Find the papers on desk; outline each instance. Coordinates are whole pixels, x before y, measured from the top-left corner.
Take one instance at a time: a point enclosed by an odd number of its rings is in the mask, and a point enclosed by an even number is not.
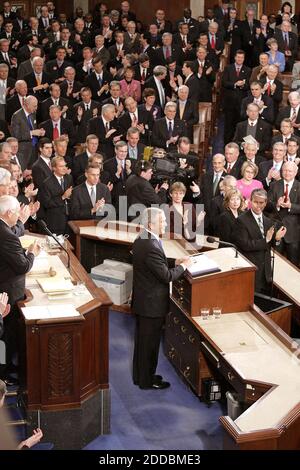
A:
[[[33,265],[31,269],[28,274],[32,276],[44,274],[49,274],[49,261],[47,253],[44,251],[42,249],[38,256],[37,255],[34,259]]]
[[[26,307],[22,308],[22,312],[26,320],[39,320],[53,318],[64,318],[77,316],[81,315],[79,313],[72,304],[57,304],[53,306],[40,306]]]
[[[66,279],[62,277],[56,276],[55,277],[51,277],[43,278],[37,280],[44,293],[50,294],[53,295],[60,294],[69,293],[74,289],[74,285],[72,283],[70,279]]]
[[[208,274],[219,272],[221,271],[221,270],[216,262],[203,254],[199,254],[199,255],[194,256],[191,258],[193,262],[191,266],[187,268],[187,270],[193,277]]]
[[[31,244],[33,244],[36,240],[40,242],[43,241],[43,238],[39,237],[35,237],[30,235],[24,235],[20,237],[19,238],[19,239],[23,248],[27,250]]]

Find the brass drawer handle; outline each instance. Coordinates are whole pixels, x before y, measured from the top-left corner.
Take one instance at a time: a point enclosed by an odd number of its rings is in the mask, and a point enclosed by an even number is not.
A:
[[[173,317],[173,320],[175,324],[178,324],[179,323],[179,319],[177,317]]]
[[[182,325],[181,328],[182,333],[186,333],[187,329],[187,328]]]
[[[183,373],[184,377],[187,378],[190,376],[190,368],[191,367],[187,366]]]
[[[189,341],[192,343],[196,342],[195,341],[195,337],[194,337],[191,335],[189,335]]]

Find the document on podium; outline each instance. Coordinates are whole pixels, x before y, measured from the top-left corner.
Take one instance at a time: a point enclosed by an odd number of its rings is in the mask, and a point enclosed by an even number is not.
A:
[[[220,272],[221,270],[216,262],[203,254],[201,254],[191,257],[193,264],[187,268],[187,270],[193,277]]]
[[[79,316],[80,314],[75,308],[73,304],[57,304],[53,306],[43,306],[23,307],[22,312],[26,320],[39,320],[53,318],[65,318],[70,317]]]

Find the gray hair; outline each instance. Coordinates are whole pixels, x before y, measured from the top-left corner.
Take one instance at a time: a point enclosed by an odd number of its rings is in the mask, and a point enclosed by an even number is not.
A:
[[[11,175],[11,174],[7,169],[0,167],[0,185],[5,185],[8,184],[4,182],[8,177],[10,181]]]
[[[167,69],[166,67],[161,65],[158,65],[154,67],[153,71],[153,75],[156,76],[156,77],[167,73]]]
[[[14,196],[6,195],[0,197],[0,215],[4,215],[7,211],[15,212],[20,209],[20,204],[18,200]]]
[[[155,207],[151,207],[147,208],[143,211],[141,221],[142,219],[142,225],[146,228],[150,227],[149,226],[149,224],[153,223],[159,216],[159,215],[164,214],[163,210]]]

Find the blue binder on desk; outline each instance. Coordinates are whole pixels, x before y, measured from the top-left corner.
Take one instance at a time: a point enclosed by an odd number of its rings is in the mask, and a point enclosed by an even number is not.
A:
[[[197,277],[199,276],[221,272],[221,270],[216,262],[208,257],[204,254],[200,254],[192,257],[193,264],[189,267],[188,266],[187,270],[192,277]]]

